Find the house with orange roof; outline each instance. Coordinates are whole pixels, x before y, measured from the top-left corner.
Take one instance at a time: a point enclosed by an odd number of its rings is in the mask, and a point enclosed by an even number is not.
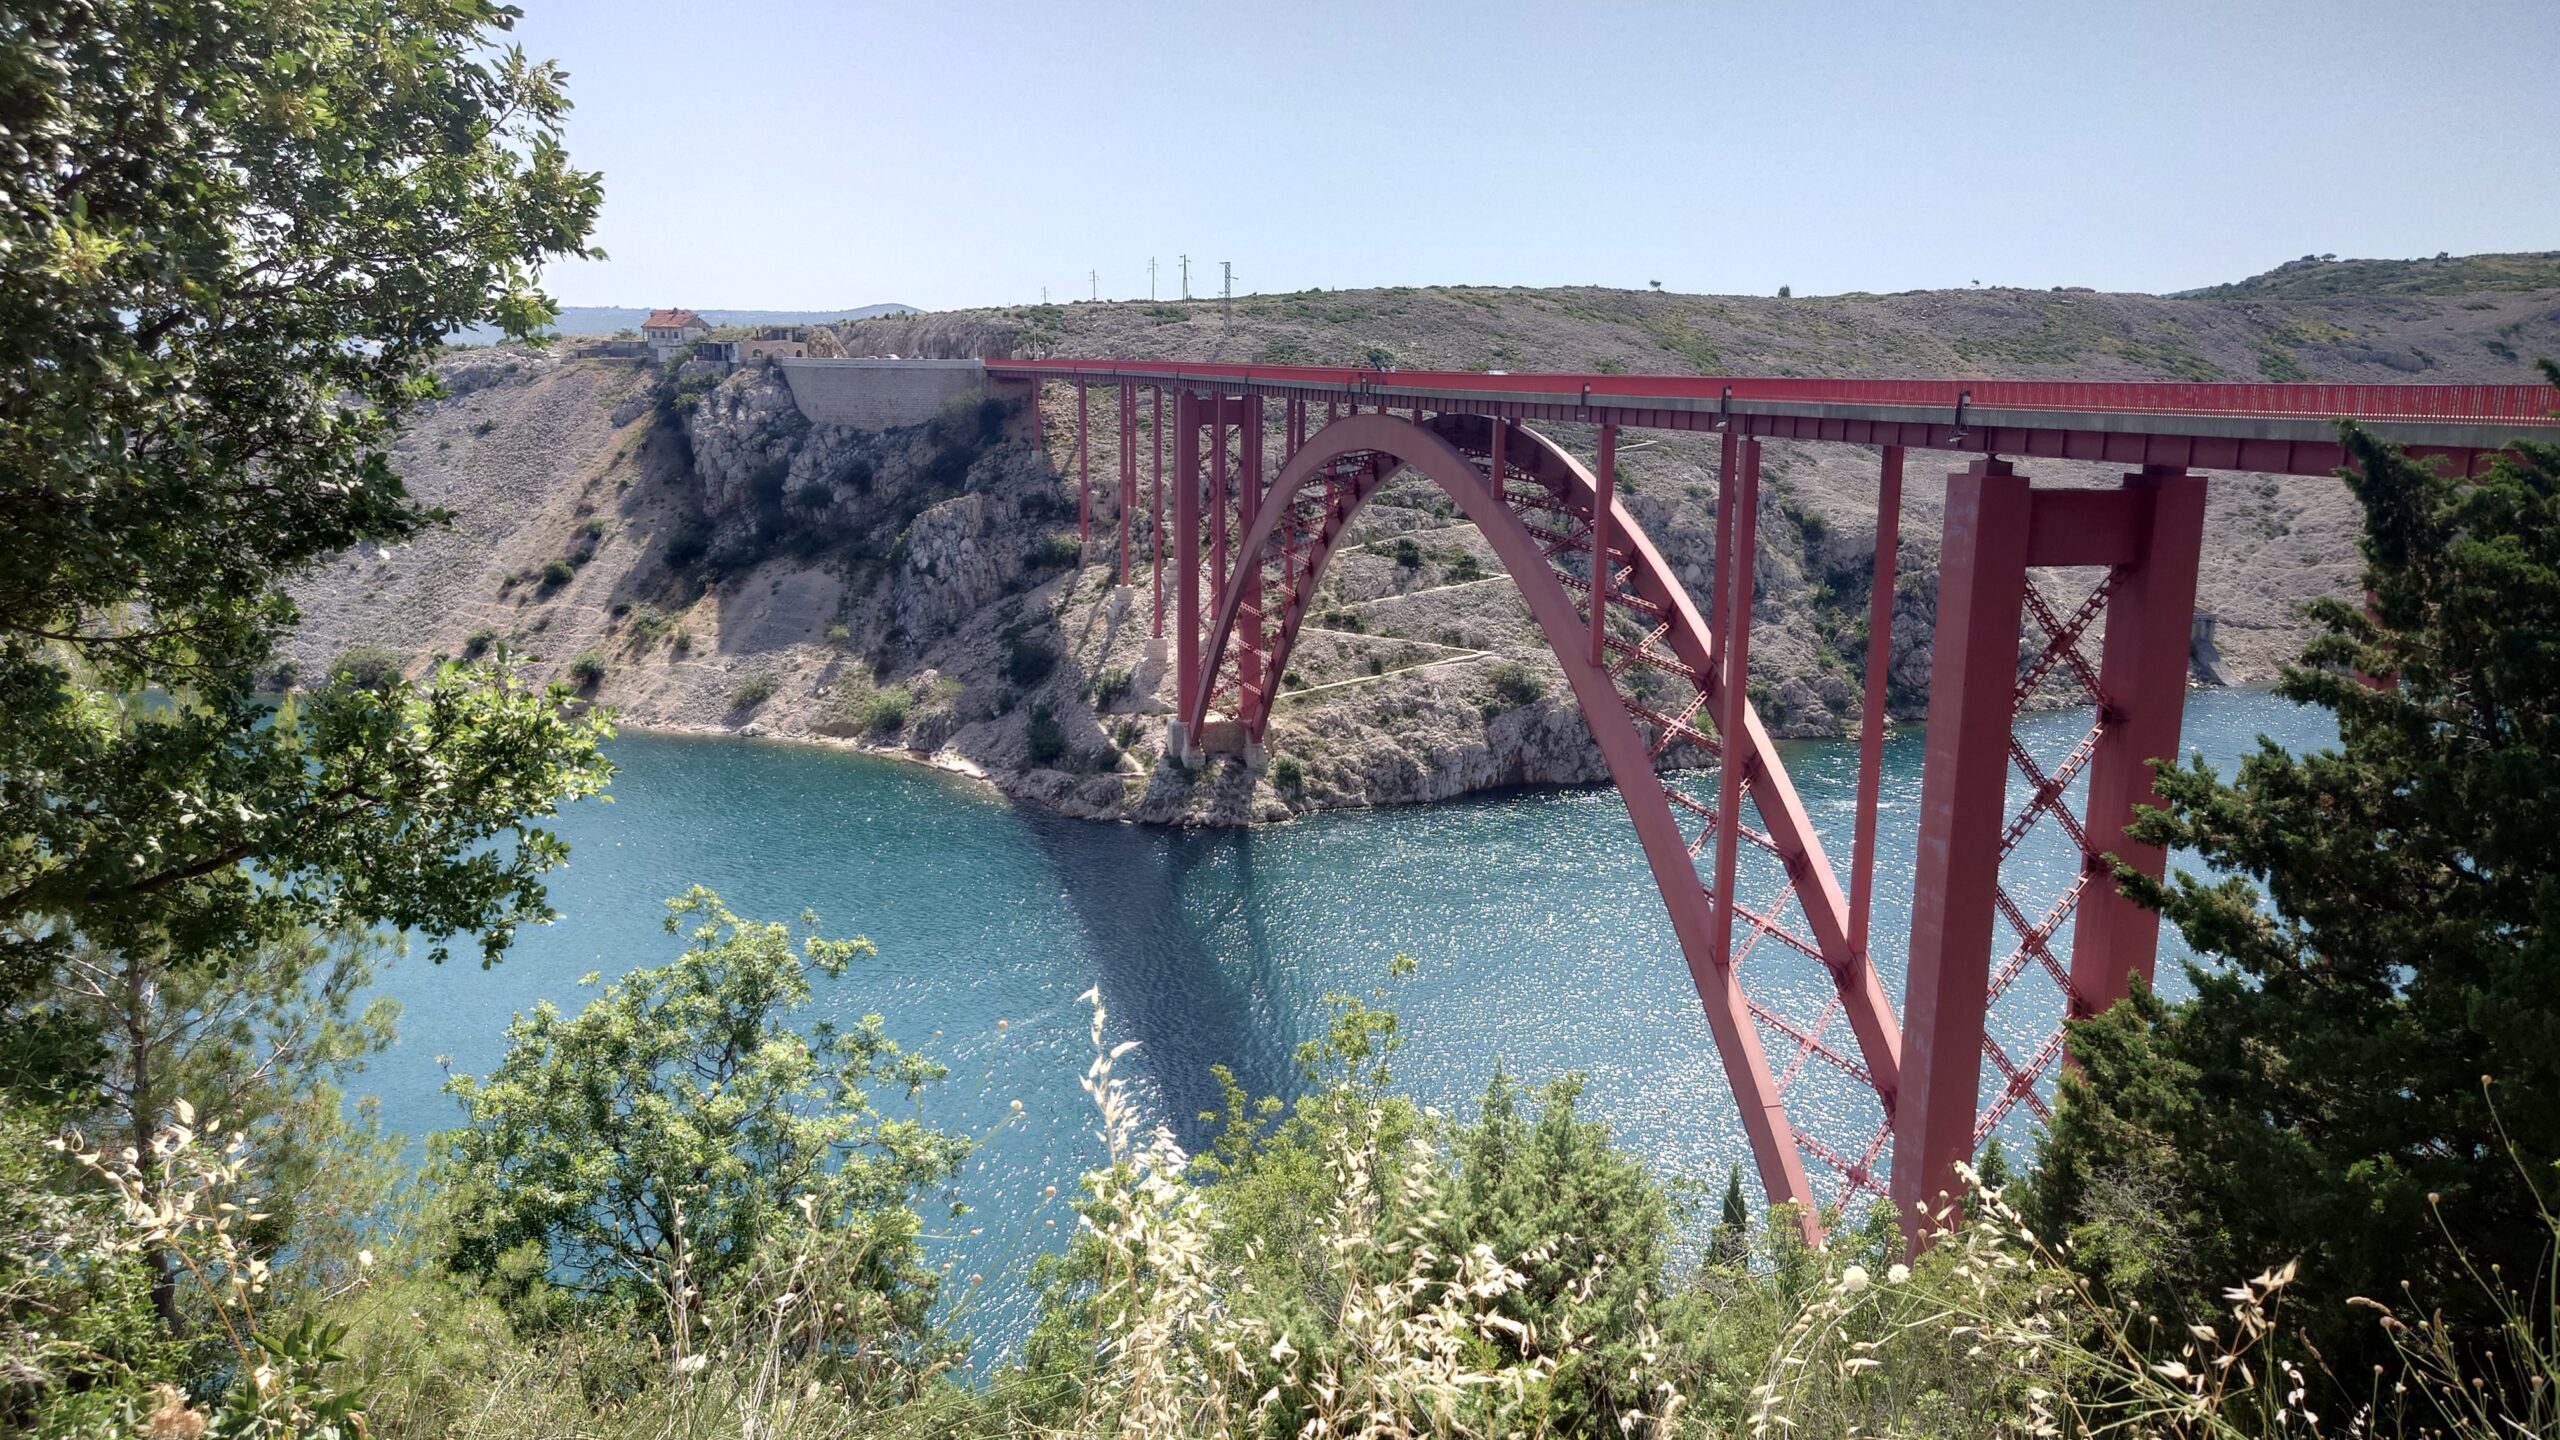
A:
[[[707,335],[710,327],[699,315],[688,309],[653,309],[642,325],[642,334],[649,345],[653,359],[661,363],[688,344]]]

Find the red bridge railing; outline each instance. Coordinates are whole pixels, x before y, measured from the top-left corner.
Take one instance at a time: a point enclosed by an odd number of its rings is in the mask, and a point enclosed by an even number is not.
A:
[[[2043,381],[1942,379],[1836,379],[1410,370],[1096,359],[990,359],[991,370],[1064,379],[1195,379],[1342,390],[1382,388],[1499,398],[1584,392],[1617,400],[1666,399],[1714,403],[1726,398],[1759,403],[1899,407],[2032,410],[2077,413],[2516,424],[2560,427],[2552,387],[2542,385],[2334,384]]]

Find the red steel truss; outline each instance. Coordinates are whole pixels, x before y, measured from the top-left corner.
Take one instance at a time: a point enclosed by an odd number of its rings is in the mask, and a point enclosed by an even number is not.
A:
[[[1136,495],[1135,387],[1149,386],[1157,486],[1150,539],[1160,637],[1170,557],[1177,693],[1169,740],[1186,757],[1224,724],[1258,757],[1290,656],[1328,563],[1360,509],[1393,474],[1410,469],[1439,487],[1494,548],[1552,649],[1627,807],[1702,1003],[1766,1191],[1818,1238],[1822,1203],[1889,1190],[1915,1239],[1966,1159],[2021,1106],[2041,1117],[2069,1018],[2097,1013],[2152,971],[2158,918],[2120,895],[2108,856],[2156,878],[2166,856],[2124,834],[2136,806],[2152,801],[2150,760],[2177,754],[2203,518],[2206,465],[2310,473],[2338,462],[2326,416],[2349,413],[2465,474],[2514,432],[2550,424],[2539,387],[2108,385],[1503,376],[1087,361],[996,362],[999,379],[1075,383],[1080,509],[1090,523],[1085,388],[1113,385],[1120,417],[1122,585]],[[1868,953],[1887,644],[1869,644],[1851,882],[1846,894],[1746,692],[1762,436],[1883,446],[1870,634],[1890,632],[1905,446],[1985,453],[1948,479],[1908,965],[1899,1019]],[[1709,606],[1703,615],[1614,490],[1621,425],[1721,430],[1724,439]],[[2000,454],[2120,458],[2141,466],[2116,489],[2039,489]],[[2039,753],[2018,730],[2021,701],[2037,695],[2086,705],[2092,724],[2069,745]],[[1519,421],[1543,417],[1597,425],[1592,468]],[[2078,594],[2051,595],[2031,571],[2095,574]],[[1174,454],[1169,528],[1162,456],[1168,427]],[[1281,458],[1266,466],[1263,438],[1276,422]]]
[[[1806,1155],[1831,1165],[1851,1187],[1877,1188],[1879,1142],[1838,1149],[1788,1123],[1786,1094],[1818,1066],[1864,1093],[1880,1134],[1899,1066],[1899,1036],[1879,979],[1848,943],[1845,903],[1816,833],[1747,701],[1719,675],[1715,640],[1667,565],[1622,503],[1599,509],[1602,480],[1535,431],[1481,417],[1450,414],[1419,424],[1400,416],[1361,412],[1328,425],[1292,455],[1240,531],[1237,556],[1178,695],[1177,742],[1189,746],[1222,701],[1256,744],[1266,734],[1274,694],[1264,678],[1283,669],[1327,564],[1357,512],[1391,474],[1409,467],[1434,481],[1478,527],[1514,578],[1561,665],[1630,812],[1702,998],[1768,1194],[1813,1216],[1820,1200],[1807,1177]],[[1659,777],[1655,761],[1673,748],[1718,763],[1734,802],[1714,805]],[[1748,981],[1756,968],[1810,964],[1827,973],[1822,1004],[1791,1007],[1785,986],[1757,994]],[[1698,864],[1721,836],[1765,858],[1721,891]],[[1177,451],[1195,453],[1202,426],[1177,421]],[[1277,624],[1261,659],[1252,640],[1276,601]],[[1245,656],[1231,675],[1217,661],[1231,649]],[[1177,468],[1177,505],[1191,491]],[[1176,559],[1177,575],[1196,573],[1188,558]],[[1176,518],[1177,548],[1189,533]]]

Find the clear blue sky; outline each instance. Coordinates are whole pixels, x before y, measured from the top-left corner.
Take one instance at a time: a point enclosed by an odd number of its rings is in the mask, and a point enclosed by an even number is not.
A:
[[[2560,247],[2560,4],[2552,0],[2211,0],[2207,3],[1441,4],[818,3],[814,0],[523,0],[522,43],[570,70],[572,156],[605,173],[604,262],[559,267],[549,284],[564,303],[819,308],[897,300],[932,308],[1051,299],[1145,296],[1150,255],[1168,296],[1187,251],[1195,293],[1215,293],[1218,260],[1234,261],[1240,291],[1419,283],[1646,285],[1715,292],[1890,290],[1971,283],[2171,290],[2237,278],[2307,252],[2391,256]]]

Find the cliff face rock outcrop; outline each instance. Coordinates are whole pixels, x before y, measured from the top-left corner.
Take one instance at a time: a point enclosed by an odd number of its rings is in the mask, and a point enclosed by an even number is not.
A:
[[[1007,533],[1023,519],[1018,505],[1009,510],[985,494],[959,495],[926,508],[908,527],[899,567],[894,614],[897,628],[908,636],[924,636],[951,630],[964,618],[1002,596],[1022,571],[1024,562],[1017,536]]]
[[[1406,477],[1385,485],[1344,537],[1289,660],[1260,773],[1222,755],[1186,770],[1161,760],[1174,679],[1151,649],[1156,603],[1143,549],[1131,593],[1116,588],[1117,418],[1109,391],[1095,394],[1090,433],[1095,543],[1077,544],[1072,397],[1053,387],[1039,436],[1020,410],[953,404],[928,423],[879,432],[809,424],[774,372],[648,365],[542,346],[458,351],[439,367],[448,396],[419,414],[392,458],[418,498],[457,517],[404,546],[338,556],[295,587],[307,617],[287,656],[309,675],[352,644],[381,644],[413,657],[512,652],[548,678],[602,669],[591,695],[637,725],[854,741],[980,771],[1008,794],[1070,815],[1229,824],[1317,808],[1423,802],[1493,787],[1603,780],[1599,754],[1497,556],[1433,487]],[[2193,298],[1999,290],[1778,299],[1443,287],[1237,298],[1232,305],[1106,304],[915,315],[841,327],[846,354],[969,355],[1022,349],[1186,360],[1355,363],[1377,349],[1401,366],[1824,375],[1939,373],[2003,378],[2531,381],[2530,356],[2560,352],[2560,262],[2464,289],[2464,262],[2409,269],[2373,295],[2338,288],[2336,267],[2298,267]],[[1862,701],[1877,466],[1871,450],[1771,442],[1764,448],[1752,672],[1764,724],[1781,737],[1852,732]],[[2360,514],[2341,485],[2324,477],[2214,476],[2200,594],[2232,674],[2262,680],[2299,648],[2304,599],[2353,593]],[[1702,608],[1715,581],[1716,457],[1712,438],[1667,433],[1621,449],[1620,494]],[[1941,478],[1960,458],[1911,452],[1889,644],[1888,710],[1906,720],[1925,708],[1936,610]],[[2035,461],[2038,484],[2117,484],[2108,467]],[[2066,613],[2095,575],[2038,577]],[[1588,457],[1589,428],[1554,425],[1557,443]],[[1152,434],[1141,411],[1139,476],[1152,476]]]

